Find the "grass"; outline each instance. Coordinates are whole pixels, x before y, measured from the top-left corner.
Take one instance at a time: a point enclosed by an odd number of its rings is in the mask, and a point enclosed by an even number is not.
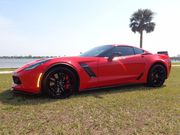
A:
[[[17,68],[0,68],[0,71],[13,71]]]
[[[180,65],[180,62],[172,62],[172,65]]]
[[[13,94],[10,90],[11,82],[11,75],[0,75],[0,134],[60,134],[71,135],[81,134],[86,135],[93,134],[110,134],[114,135],[119,134],[127,135],[131,134],[136,135],[147,135],[151,134],[158,135],[180,135],[180,85],[179,79],[180,77],[180,67],[173,67],[171,73],[170,77],[166,82],[164,86],[160,88],[149,88],[142,85],[128,86],[118,88],[85,92],[70,97],[70,98],[62,100],[52,99],[39,95],[33,96]]]

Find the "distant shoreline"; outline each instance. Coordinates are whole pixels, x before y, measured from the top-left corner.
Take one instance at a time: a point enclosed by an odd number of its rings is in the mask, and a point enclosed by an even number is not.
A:
[[[59,56],[0,56],[0,59],[33,59],[46,58],[50,58],[61,57]]]

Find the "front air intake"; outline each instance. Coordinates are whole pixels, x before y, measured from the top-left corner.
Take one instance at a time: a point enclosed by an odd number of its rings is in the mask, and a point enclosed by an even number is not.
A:
[[[13,77],[13,82],[16,84],[21,84],[21,81],[19,77],[13,76],[12,79]]]

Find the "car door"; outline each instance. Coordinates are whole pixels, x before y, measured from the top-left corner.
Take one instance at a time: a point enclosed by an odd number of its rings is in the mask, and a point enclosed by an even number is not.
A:
[[[125,46],[116,46],[115,48],[106,54],[104,54],[104,57],[100,58],[98,68],[98,81],[100,86],[112,85],[132,82],[138,80],[142,76],[145,66],[145,62],[141,54],[135,54],[134,48],[133,47]],[[109,59],[111,55],[112,56],[113,53],[121,54],[121,56],[112,57],[114,58],[111,60]]]
[[[122,55],[123,56],[119,58],[121,59],[119,59],[126,69],[126,74],[125,79],[126,77],[127,81],[133,81],[133,82],[140,79],[144,73],[145,67],[145,61],[143,55],[141,55],[140,51],[139,52],[135,51],[136,48],[128,46],[120,46],[118,50],[119,50]],[[142,49],[138,49],[140,50],[141,50]]]

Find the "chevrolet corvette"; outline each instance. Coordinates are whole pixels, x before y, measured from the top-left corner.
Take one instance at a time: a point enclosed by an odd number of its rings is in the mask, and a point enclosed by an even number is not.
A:
[[[18,91],[35,94],[40,93],[44,93],[53,98],[64,98],[69,96],[78,91],[84,91],[90,89],[100,88],[131,84],[138,83],[146,84],[151,87],[158,87],[162,86],[169,75],[171,67],[171,62],[169,56],[165,53],[161,52],[156,54],[153,54],[145,50],[135,47],[127,45],[102,45],[94,48],[84,53],[79,56],[70,57],[48,58],[37,60],[27,64],[21,67],[14,72],[12,76],[13,80],[13,84],[12,87],[13,91]]]

